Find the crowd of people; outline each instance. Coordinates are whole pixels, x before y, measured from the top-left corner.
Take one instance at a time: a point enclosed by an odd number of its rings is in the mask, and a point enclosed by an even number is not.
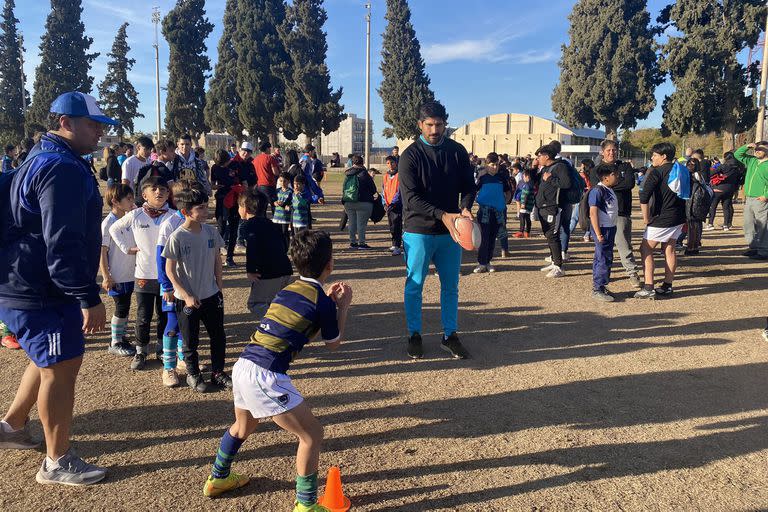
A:
[[[160,384],[175,389],[184,381],[193,393],[232,389],[236,420],[222,436],[203,494],[212,498],[247,484],[249,478],[230,469],[237,452],[261,420],[269,419],[298,438],[295,512],[326,511],[317,501],[318,469],[322,428],[287,374],[294,356],[317,335],[332,350],[340,346],[353,294],[347,283],[327,283],[335,265],[331,235],[313,228],[312,208],[326,203],[321,185],[325,170],[313,146],[284,153],[263,141],[256,156],[250,141],[214,152],[210,169],[202,148],[194,148],[190,135],[155,142],[146,137],[104,149],[104,167],[96,172],[92,161],[81,157],[95,150],[105,125],[113,125],[89,95],[74,92],[61,95],[51,106],[50,127],[23,156],[7,147],[0,176],[0,309],[5,347],[22,348],[30,360],[12,404],[0,424],[0,448],[31,449],[42,444],[28,431],[29,411],[37,403],[46,443],[46,456],[36,477],[38,482],[88,486],[105,478],[107,470],[84,461],[69,448],[74,391],[87,336],[110,324],[109,354],[130,359],[130,370],[144,371],[152,354],[161,362]],[[491,153],[482,160],[446,136],[448,114],[440,102],[422,104],[418,121],[421,135],[403,151],[388,155],[380,192],[374,179],[379,172],[365,167],[362,156],[350,154],[341,193],[350,251],[368,251],[367,222],[387,218],[391,239],[390,254],[405,258],[404,305],[408,356],[419,360],[425,353],[422,337],[423,286],[431,263],[440,279],[440,348],[457,360],[471,356],[458,337],[459,279],[462,255],[456,223],[460,217],[476,220],[482,233],[474,273],[493,272],[497,240],[502,258],[509,256],[508,215],[513,211],[520,225],[513,238],[530,239],[534,222],[539,224],[550,253],[542,270],[548,279],[565,277],[571,239],[578,225],[584,242],[594,241],[592,297],[608,303],[616,298],[608,289],[615,250],[639,300],[672,295],[679,243],[687,239],[684,255],[698,255],[703,231],[713,231],[717,207],[723,204],[723,230],[733,229],[733,197],[744,184],[744,229],[751,259],[768,260],[768,142],[746,145],[714,165],[698,150],[679,160],[674,146],[664,142],[653,146],[650,168],[638,170],[619,158],[616,140],[603,141],[598,164],[586,158],[575,165],[562,156],[559,141],[548,142],[530,156],[517,158]],[[226,331],[223,267],[236,268],[236,253],[243,253],[250,287],[247,304],[256,328],[230,375],[225,368]],[[637,263],[632,238],[633,188],[639,184],[639,205],[645,227]],[[655,287],[653,251],[660,245],[665,257],[664,279]],[[211,360],[204,364],[198,354],[201,322],[208,334]],[[101,290],[114,302],[114,314],[108,323]],[[127,337],[131,304],[135,304],[134,340]],[[209,199],[214,199],[215,224],[209,222]],[[107,181],[103,201],[97,177]]]

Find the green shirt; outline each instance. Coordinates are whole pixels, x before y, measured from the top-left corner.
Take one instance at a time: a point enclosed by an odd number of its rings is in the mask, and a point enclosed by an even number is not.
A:
[[[749,149],[746,144],[736,150],[734,153],[735,158],[746,166],[746,174],[744,188],[745,197],[768,197],[768,160],[761,163],[756,157],[748,154]]]

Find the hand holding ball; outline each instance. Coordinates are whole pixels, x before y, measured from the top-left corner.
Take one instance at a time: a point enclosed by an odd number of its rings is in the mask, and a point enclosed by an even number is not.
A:
[[[455,218],[454,223],[455,231],[455,235],[452,233],[454,239],[464,250],[471,251],[477,250],[480,246],[481,242],[481,231],[478,223],[472,219],[461,216]]]

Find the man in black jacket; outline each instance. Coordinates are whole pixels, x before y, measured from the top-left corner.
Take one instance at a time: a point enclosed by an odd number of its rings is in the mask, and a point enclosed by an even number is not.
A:
[[[463,359],[469,356],[457,337],[458,287],[462,250],[456,242],[455,220],[461,216],[472,218],[471,209],[475,194],[475,186],[472,168],[465,147],[445,136],[447,116],[445,109],[440,103],[433,101],[421,105],[418,125],[421,131],[421,136],[401,154],[398,164],[399,188],[403,203],[404,245],[407,273],[404,293],[405,313],[409,333],[408,355],[415,359],[423,357],[421,334],[422,292],[430,262],[435,264],[441,285],[441,319],[444,332],[441,347],[455,358]]]
[[[538,163],[541,167],[540,180],[536,197],[536,203],[539,219],[550,250],[551,264],[540,270],[548,272],[545,277],[556,278],[564,276],[563,270],[562,245],[560,235],[560,226],[562,209],[567,203],[567,198],[565,192],[572,185],[567,164],[561,160],[556,159],[558,152],[557,148],[551,145],[545,145],[538,149],[536,153]],[[562,222],[569,222],[568,218]]]
[[[598,172],[601,167],[609,166],[619,174],[619,181],[613,189],[617,197],[618,215],[616,222],[617,229],[615,242],[622,264],[633,286],[640,287],[642,283],[638,274],[639,269],[634,256],[631,238],[632,230],[631,214],[632,210],[632,190],[635,185],[635,178],[634,171],[630,163],[618,160],[618,143],[614,140],[604,140],[601,145],[601,151],[602,161],[597,167],[593,168],[590,174],[590,180],[593,185],[600,182]]]

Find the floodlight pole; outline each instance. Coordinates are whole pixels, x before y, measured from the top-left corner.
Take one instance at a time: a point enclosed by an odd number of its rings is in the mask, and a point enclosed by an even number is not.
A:
[[[23,111],[26,115],[27,106],[26,101],[26,94],[25,85],[26,79],[24,71],[24,66],[23,43],[23,35],[19,31],[19,62],[21,73],[21,84],[22,105]]]
[[[158,29],[161,18],[159,7],[153,7],[152,15],[151,19],[155,29],[155,38],[154,43],[156,67],[156,112],[157,122],[156,126],[157,132],[157,141],[161,140],[161,108],[160,85],[159,47],[159,40]]]
[[[761,65],[761,73],[760,90],[758,108],[758,117],[756,129],[756,141],[761,141],[764,137],[765,111],[766,107],[766,90],[768,83],[768,14],[766,17],[766,24],[765,41],[763,47],[763,55]],[[768,2],[765,3],[768,7]]]
[[[366,49],[366,87],[365,140],[364,144],[365,152],[365,165],[366,169],[370,169],[370,153],[371,149],[370,144],[370,140],[371,136],[370,131],[370,58],[371,36],[371,3],[369,2],[364,5],[367,10],[366,19],[367,26]]]

